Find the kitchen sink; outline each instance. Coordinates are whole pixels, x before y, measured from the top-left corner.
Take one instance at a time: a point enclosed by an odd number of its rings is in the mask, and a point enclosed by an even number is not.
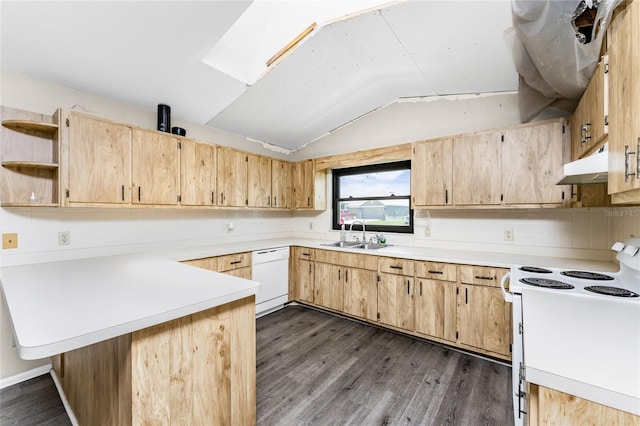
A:
[[[337,247],[348,248],[353,248],[356,246],[362,245],[361,243],[353,241],[350,242],[346,241],[337,241],[339,242],[327,243],[323,243],[320,245]]]
[[[353,248],[354,248],[366,250],[375,250],[380,249],[386,247],[388,247],[388,245],[370,244],[359,244],[352,247]]]

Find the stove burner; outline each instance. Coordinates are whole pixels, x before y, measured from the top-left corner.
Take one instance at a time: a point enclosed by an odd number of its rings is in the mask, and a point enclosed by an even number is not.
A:
[[[604,281],[614,280],[614,278],[610,276],[598,273],[583,271],[565,271],[561,272],[561,276],[562,275],[574,278],[593,280]]]
[[[616,287],[604,286],[585,286],[584,289],[591,292],[606,295],[621,297],[639,297],[640,295],[631,291],[624,289]]]
[[[575,288],[573,285],[566,283],[550,279],[538,278],[521,278],[520,282],[531,285],[541,287],[555,289],[571,289]]]
[[[552,273],[552,271],[548,269],[532,266],[523,266],[519,268],[521,271],[534,273],[538,273],[545,274]]]

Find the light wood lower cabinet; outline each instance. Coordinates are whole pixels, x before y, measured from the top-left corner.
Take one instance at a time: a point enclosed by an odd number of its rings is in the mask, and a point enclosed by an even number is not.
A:
[[[529,390],[528,420],[530,426],[547,425],[579,426],[588,425],[640,425],[640,416],[636,415],[555,390],[530,383]]]
[[[235,254],[213,257],[198,259],[183,261],[182,263],[201,268],[223,273],[241,278],[248,279],[252,279],[251,268],[251,252],[244,252]]]
[[[188,424],[227,425],[254,425],[256,421],[255,297],[251,296],[228,304],[151,327],[63,354],[54,364],[64,392],[79,423],[84,426],[112,426]]]
[[[344,273],[345,267],[323,263],[315,263],[314,286],[315,292],[314,299],[314,303],[334,310],[343,311],[344,303]]]
[[[313,262],[306,260],[299,260],[296,270],[295,276],[297,293],[297,299],[304,302],[314,303],[315,297],[314,299],[315,291],[314,281],[315,271],[314,273],[315,265]]]
[[[409,276],[381,273],[378,288],[378,310],[380,323],[413,331],[414,327],[414,278]]]
[[[415,331],[419,333],[454,342],[456,339],[456,282],[451,282],[419,278],[416,281],[415,312]]]
[[[370,270],[351,268],[345,269],[344,284],[344,312],[351,315],[373,321],[377,320],[377,275],[376,271]]]

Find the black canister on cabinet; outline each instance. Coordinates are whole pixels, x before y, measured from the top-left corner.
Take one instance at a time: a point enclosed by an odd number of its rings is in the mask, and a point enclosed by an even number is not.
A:
[[[164,132],[170,133],[171,129],[170,118],[171,110],[170,106],[163,104],[158,104],[157,125],[157,130]]]

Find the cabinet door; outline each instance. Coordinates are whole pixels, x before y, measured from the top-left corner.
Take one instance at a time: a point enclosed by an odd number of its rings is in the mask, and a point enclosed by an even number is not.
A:
[[[398,327],[409,330],[414,330],[414,305],[413,301],[414,287],[414,279],[406,276],[381,273],[378,288],[378,305],[379,321],[384,324]]]
[[[452,139],[448,139],[430,142],[421,142],[414,144],[412,152],[411,190],[413,206],[428,206],[451,205],[452,199]]]
[[[322,263],[316,263],[314,281],[315,294],[314,303],[335,310],[342,311],[344,306],[344,272],[346,268],[334,265]]]
[[[293,169],[293,164],[289,162],[272,159],[272,182],[271,186],[272,190],[272,200],[271,207],[275,208],[288,209],[292,208],[292,191]]]
[[[459,285],[457,309],[457,326],[459,334],[458,338],[460,343],[507,356],[510,356],[511,330],[511,305],[505,302],[502,296],[500,288],[470,285]]]
[[[176,205],[178,201],[179,159],[178,142],[176,138],[159,132],[134,129],[132,133],[132,179],[134,191],[133,203],[138,204],[165,205]]]
[[[131,200],[131,128],[122,125],[71,113],[69,119],[69,203],[98,203],[129,204]]]
[[[496,205],[501,204],[501,192],[502,188],[501,179],[501,133],[492,132],[466,135],[454,139],[453,146],[454,157],[453,164],[453,205]]]
[[[556,185],[556,174],[563,164],[563,123],[556,121],[551,123],[534,125],[510,129],[504,132],[504,141],[502,151],[502,172],[504,204],[558,204],[563,202],[565,187]]]
[[[377,271],[360,269],[345,269],[344,284],[344,312],[362,318],[375,321],[377,316]]]
[[[248,161],[247,180],[247,194],[248,206],[262,208],[271,206],[271,188],[272,170],[271,159],[262,156],[247,154]]]
[[[247,170],[248,158],[246,153],[229,148],[221,147],[217,147],[217,206],[238,207],[245,206],[247,202]]]
[[[415,320],[416,324],[415,331],[424,334],[451,341],[455,341],[456,323],[456,284],[452,282],[441,281],[426,279],[418,279],[417,284],[415,302]]]
[[[586,113],[586,125],[591,147],[596,146],[608,132],[608,125],[606,119],[608,112],[608,74],[606,70],[608,67],[608,57],[604,56],[602,61],[598,65],[594,74],[583,96],[587,96]]]
[[[295,163],[294,170],[294,183],[293,187],[294,199],[294,207],[297,209],[313,209],[314,192],[313,194],[314,187],[313,180],[313,164],[312,160],[307,160]]]
[[[294,286],[297,297],[300,301],[304,301],[314,303],[314,263],[306,260],[297,260],[298,264],[296,270],[296,276]]]
[[[640,183],[638,155],[640,140],[640,47],[638,41],[640,37],[640,2],[634,1],[627,7],[626,14],[621,17],[622,21],[613,32],[608,52],[609,56],[609,89],[610,93],[609,114],[609,163],[608,186],[609,194],[615,194],[611,202],[618,203],[640,202]]]
[[[216,188],[215,181],[215,165],[216,147],[213,145],[184,139],[181,143],[180,161],[181,163],[180,171],[181,193],[181,204],[185,205],[204,206],[208,206],[215,205],[215,192]]]

